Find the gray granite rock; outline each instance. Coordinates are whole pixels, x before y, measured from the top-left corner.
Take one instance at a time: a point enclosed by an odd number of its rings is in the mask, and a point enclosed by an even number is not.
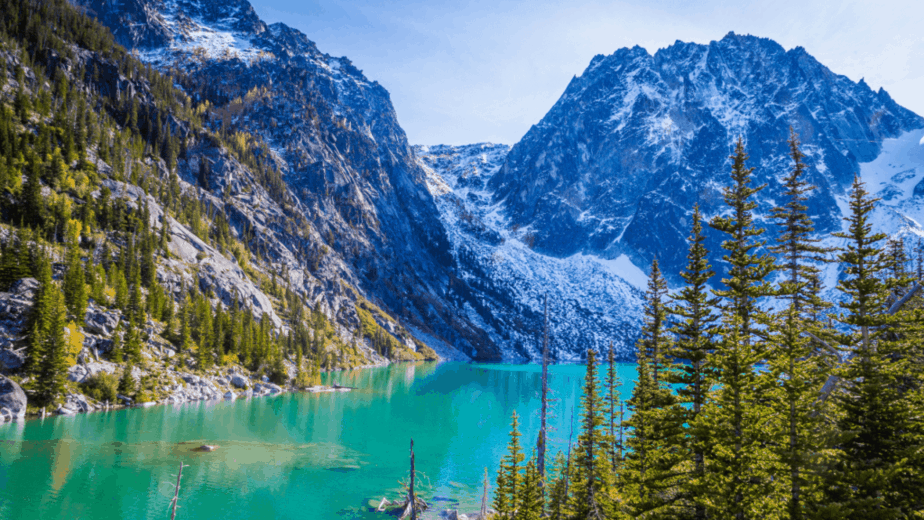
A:
[[[0,350],[0,369],[5,370],[16,370],[20,368],[24,365],[26,360],[25,356],[24,349],[15,350],[10,348],[7,348]]]
[[[85,328],[89,332],[109,337],[119,324],[121,317],[121,313],[117,310],[113,310],[105,311],[92,304],[88,309],[85,318]]]
[[[230,380],[231,385],[236,388],[243,389],[247,389],[250,385],[248,379],[242,375],[238,374],[232,374]]]
[[[27,396],[19,385],[6,377],[0,375],[0,422],[12,420],[20,420],[24,419],[27,405]]]

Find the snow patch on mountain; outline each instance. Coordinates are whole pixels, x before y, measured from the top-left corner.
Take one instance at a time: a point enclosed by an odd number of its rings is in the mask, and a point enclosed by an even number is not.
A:
[[[538,358],[540,342],[535,318],[542,316],[544,301],[548,298],[552,350],[555,358],[562,361],[581,359],[586,348],[605,349],[611,341],[622,358],[631,358],[640,314],[643,290],[647,281],[645,274],[624,255],[611,259],[582,254],[559,258],[533,251],[533,231],[527,227],[511,227],[487,185],[487,181],[501,166],[510,147],[483,143],[468,146],[419,146],[414,148],[425,170],[428,189],[436,200],[441,219],[448,234],[452,252],[459,266],[459,276],[477,291],[482,308],[467,307],[471,321],[482,324],[496,342],[515,346],[507,352],[507,359]]]
[[[881,199],[874,214],[872,223],[875,230],[894,236],[903,236],[924,237],[924,156],[924,128],[903,133],[895,139],[884,139],[881,153],[874,161],[861,164],[860,176],[872,195]]]

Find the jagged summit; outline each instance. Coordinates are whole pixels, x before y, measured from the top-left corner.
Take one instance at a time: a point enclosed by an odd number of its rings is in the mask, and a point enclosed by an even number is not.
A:
[[[626,253],[638,266],[647,266],[656,255],[667,272],[676,273],[683,264],[690,207],[697,202],[709,216],[721,210],[720,188],[726,181],[731,144],[740,135],[747,144],[751,165],[757,166],[757,182],[770,184],[761,201],[761,210],[769,210],[780,193],[778,178],[787,168],[786,139],[790,125],[799,134],[811,165],[810,180],[821,188],[809,202],[818,228],[823,231],[840,228],[840,213],[835,200],[864,162],[873,161],[880,153],[883,141],[924,125],[924,119],[895,103],[883,89],[876,93],[865,84],[834,73],[800,48],[787,51],[774,40],[732,33],[707,45],[680,42],[651,54],[639,47],[619,49],[609,56],[595,56],[585,71],[573,79],[551,110],[512,149],[502,169],[489,181],[496,201],[501,203],[511,224],[535,231],[537,250],[559,256],[588,252],[611,258]],[[711,236],[710,249],[718,251],[717,237]]]

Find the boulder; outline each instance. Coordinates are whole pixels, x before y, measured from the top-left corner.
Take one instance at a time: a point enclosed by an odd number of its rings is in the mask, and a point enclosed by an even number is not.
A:
[[[12,420],[22,420],[25,416],[27,401],[26,395],[20,386],[11,380],[3,376],[0,376],[0,422],[4,422]]]
[[[233,374],[230,379],[230,384],[236,388],[245,389],[249,388],[249,383],[248,379],[243,376],[239,374]]]
[[[82,413],[85,413],[97,409],[87,401],[86,397],[80,394],[68,394],[66,397],[66,401],[63,408]]]
[[[88,362],[90,363],[74,365],[68,369],[68,380],[78,383],[84,383],[91,377],[101,372],[112,374],[116,372],[117,365],[111,363],[101,362]],[[133,376],[137,377],[139,376],[134,374],[135,370],[133,368]]]
[[[104,311],[95,306],[91,306],[87,311],[85,318],[85,327],[87,331],[104,336],[111,336],[114,331],[119,324],[121,319],[121,315],[119,311],[114,310],[110,311]]]
[[[229,391],[224,394],[224,399],[229,400],[235,400],[237,397],[235,393],[231,391]]]
[[[262,383],[257,383],[254,387],[254,393],[258,393],[262,394],[266,393],[273,394],[282,393],[282,388],[272,383],[264,382]]]
[[[24,365],[26,360],[25,358],[24,349],[15,350],[13,349],[2,349],[0,352],[0,370],[16,370],[20,368]]]
[[[11,293],[24,299],[33,300],[40,287],[40,283],[34,278],[24,278],[14,282],[10,290]]]
[[[186,383],[186,386],[176,393],[185,401],[212,400],[221,399],[223,394],[219,390],[211,381],[192,374],[180,374],[181,379]]]
[[[15,282],[9,292],[0,293],[0,320],[4,321],[9,323],[10,328],[9,332],[15,335],[21,332],[21,329],[33,305],[35,295],[39,287],[39,282],[33,278],[24,278]]]

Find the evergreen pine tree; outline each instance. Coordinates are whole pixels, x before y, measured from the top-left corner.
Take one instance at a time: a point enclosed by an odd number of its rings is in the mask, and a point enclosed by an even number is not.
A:
[[[518,430],[518,416],[514,410],[511,424],[510,441],[508,445],[508,452],[501,462],[496,481],[494,501],[494,509],[501,518],[513,519],[515,514],[520,490],[522,485],[520,473],[520,465],[524,458],[519,440],[521,435]]]
[[[670,347],[666,334],[666,283],[655,260],[652,265],[644,307],[644,320],[641,337],[637,344],[638,380],[628,404],[632,415],[627,422],[632,431],[627,443],[629,450],[624,467],[625,497],[632,514],[666,518],[675,516],[672,499],[666,492],[676,486],[676,466],[679,453],[676,445],[683,432],[683,425],[669,420],[671,408],[675,400],[665,381],[672,376],[667,370],[666,355]]]
[[[46,354],[47,339],[50,333],[49,324],[50,293],[55,292],[55,288],[53,284],[50,262],[41,249],[36,249],[36,278],[39,283],[39,287],[34,297],[34,303],[32,311],[29,317],[27,343],[27,349],[26,372],[37,376]]]
[[[594,351],[588,348],[586,369],[582,400],[581,434],[577,440],[572,478],[570,508],[574,517],[585,519],[601,519],[608,518],[615,513],[615,491],[612,484],[612,473],[608,459],[607,430],[604,419],[605,415],[603,399],[599,392],[597,377],[597,365]]]
[[[128,307],[128,314],[130,318],[135,320],[137,324],[142,325],[145,321],[145,309],[139,269],[134,269],[131,286]]]
[[[114,263],[110,269],[110,284],[114,287],[115,293],[114,304],[116,308],[121,309],[126,316],[131,314],[129,302],[130,295],[128,285],[122,270]]]
[[[80,250],[76,239],[70,239],[68,245],[66,257],[66,264],[63,285],[64,296],[69,312],[79,323],[83,322],[88,301],[88,297],[86,285],[86,276],[80,256]]]
[[[819,245],[820,239],[813,238],[814,225],[807,213],[806,200],[815,188],[804,179],[805,171],[804,156],[799,147],[799,142],[794,130],[790,128],[789,147],[794,169],[783,180],[784,193],[786,200],[782,206],[773,209],[771,215],[781,229],[776,245],[769,249],[783,257],[781,265],[787,278],[778,291],[781,296],[789,300],[797,313],[804,313],[806,308],[819,305],[821,299],[817,290],[819,279],[819,270],[815,264],[826,261],[823,255],[833,250]]]
[[[909,518],[921,513],[923,486],[920,461],[922,448],[921,375],[920,361],[910,355],[915,344],[922,339],[919,335],[907,336],[913,325],[919,325],[921,317],[917,315],[910,319],[906,312],[890,313],[888,307],[893,282],[885,275],[890,263],[878,245],[886,236],[872,232],[869,216],[878,200],[869,197],[861,180],[855,178],[849,198],[850,213],[848,232],[834,234],[848,243],[838,258],[845,266],[845,276],[837,286],[846,299],[841,305],[845,312],[840,320],[849,330],[842,335],[841,342],[854,356],[839,370],[845,385],[837,395],[839,428],[843,435],[840,444],[841,455],[827,489],[827,501],[841,513],[853,518]]]
[[[110,359],[116,363],[122,363],[124,360],[123,335],[121,321],[116,327],[111,337],[112,345],[110,352]]]
[[[536,458],[532,457],[527,463],[524,469],[523,474],[522,487],[517,497],[518,504],[515,518],[518,520],[539,520],[543,517],[544,509],[544,500],[543,496],[544,488],[541,476],[539,475]]]
[[[771,518],[778,514],[780,480],[772,477],[780,471],[776,455],[766,447],[773,438],[769,424],[772,411],[761,397],[769,385],[766,378],[759,378],[755,367],[764,361],[765,345],[756,333],[762,324],[766,325],[770,320],[758,305],[758,299],[772,294],[772,288],[766,279],[775,269],[773,258],[758,252],[763,243],[756,240],[765,231],[755,226],[753,211],[757,206],[752,197],[765,187],[750,187],[753,169],[746,166],[747,157],[743,143],[739,137],[732,160],[732,185],[723,190],[724,200],[731,210],[730,215],[716,217],[709,223],[712,227],[726,234],[728,239],[721,244],[728,253],[722,258],[731,265],[723,282],[725,289],[714,291],[721,299],[722,319],[715,351],[709,358],[709,364],[719,387],[698,419],[711,443],[707,455],[704,497],[708,502],[707,514],[720,518],[751,519],[759,511],[762,518]]]
[[[142,341],[140,327],[135,317],[132,317],[127,320],[127,326],[124,335],[124,352],[127,359],[132,362],[137,364],[142,362]]]
[[[133,398],[136,392],[136,381],[132,375],[131,364],[127,363],[123,366],[123,370],[118,385],[118,393],[126,397]]]
[[[555,457],[554,465],[554,469],[549,478],[548,495],[548,505],[547,509],[548,515],[551,520],[564,520],[571,517],[569,506],[570,500],[569,494],[570,474],[570,462],[560,450]]]
[[[680,454],[677,467],[680,474],[677,486],[676,511],[677,518],[705,519],[706,511],[702,498],[705,470],[705,451],[709,441],[705,431],[697,426],[697,420],[706,402],[711,380],[706,360],[713,347],[712,340],[715,330],[715,316],[713,310],[717,303],[717,299],[709,295],[707,284],[714,274],[708,262],[701,221],[702,217],[698,206],[694,206],[687,267],[679,273],[686,283],[673,298],[674,303],[669,309],[674,325],[671,330],[676,338],[670,351],[672,363],[665,380],[676,388],[677,402],[665,419],[672,422],[671,429],[686,428],[686,434],[678,441]]]
[[[45,200],[42,196],[40,179],[41,175],[41,160],[30,153],[29,160],[29,165],[26,169],[26,179],[22,187],[21,198],[22,215],[26,223],[32,226],[40,227],[44,224],[46,211]]]
[[[38,401],[43,404],[51,404],[57,396],[63,392],[67,376],[68,362],[68,346],[65,336],[66,315],[67,311],[61,291],[51,282],[52,286],[43,289],[42,296],[41,320],[44,326],[43,343],[40,349],[41,355],[37,368],[35,388]]]
[[[792,172],[784,179],[786,200],[783,206],[774,209],[772,215],[782,230],[773,251],[781,255],[786,277],[776,292],[789,304],[770,322],[771,339],[767,375],[773,379],[772,399],[779,422],[778,441],[771,443],[777,447],[778,456],[788,470],[787,514],[789,519],[798,520],[810,516],[818,504],[820,481],[814,468],[818,467],[817,458],[823,451],[825,426],[817,397],[828,376],[827,366],[835,361],[817,353],[805,332],[822,333],[806,318],[806,312],[814,312],[825,305],[817,292],[820,286],[819,270],[813,264],[823,260],[820,255],[830,251],[817,245],[819,241],[811,237],[814,228],[804,203],[813,187],[803,179],[805,167],[796,134],[790,129],[790,152],[794,164]]]

